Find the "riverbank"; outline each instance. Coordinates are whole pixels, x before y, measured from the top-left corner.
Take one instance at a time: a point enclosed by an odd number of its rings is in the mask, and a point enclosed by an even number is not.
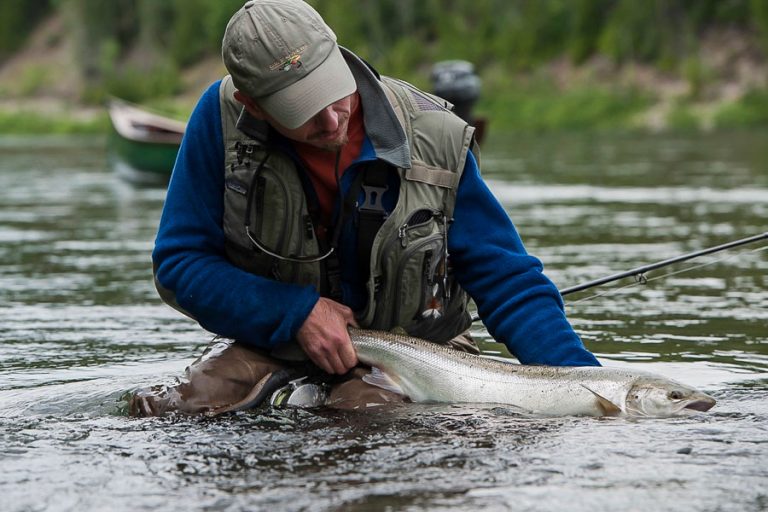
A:
[[[765,56],[756,43],[740,32],[722,29],[711,31],[702,38],[698,55],[694,56],[681,72],[672,72],[637,63],[616,64],[603,57],[594,57],[577,66],[566,58],[555,59],[530,71],[511,73],[499,65],[487,65],[479,70],[484,89],[475,113],[489,119],[491,132],[534,132],[567,130],[614,131],[712,130],[768,126],[768,69]],[[103,133],[109,130],[109,121],[104,106],[82,100],[88,97],[86,85],[78,74],[71,39],[60,17],[52,17],[40,26],[21,50],[0,65],[0,133],[11,134],[56,133]],[[218,56],[211,56],[180,72],[178,91],[174,96],[155,97],[150,103],[152,107],[180,119],[187,119],[198,96],[208,84],[221,77],[225,72]],[[428,65],[403,78],[428,89]],[[131,61],[142,61],[142,55],[132,55]]]

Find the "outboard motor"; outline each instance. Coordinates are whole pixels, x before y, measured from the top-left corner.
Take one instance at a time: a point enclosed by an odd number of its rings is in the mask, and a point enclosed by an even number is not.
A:
[[[432,68],[431,77],[434,94],[443,98],[454,105],[454,112],[468,123],[473,125],[475,120],[472,114],[472,109],[480,94],[481,80],[475,73],[473,64],[463,60],[449,60],[436,63]]]

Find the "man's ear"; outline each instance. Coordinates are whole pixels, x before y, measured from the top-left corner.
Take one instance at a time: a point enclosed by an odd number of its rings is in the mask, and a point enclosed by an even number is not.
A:
[[[264,111],[258,106],[254,100],[240,91],[236,90],[233,95],[236,100],[242,104],[243,104],[247,112],[257,119],[261,120],[265,120],[266,118]]]

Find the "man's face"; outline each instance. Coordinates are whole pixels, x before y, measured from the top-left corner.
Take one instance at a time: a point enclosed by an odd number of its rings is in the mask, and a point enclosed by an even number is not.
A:
[[[248,112],[255,117],[266,121],[277,131],[288,139],[330,151],[337,151],[349,141],[348,135],[349,119],[359,100],[357,92],[331,104],[316,114],[305,123],[297,128],[291,129],[282,125],[247,97],[237,93],[234,96],[243,104]]]

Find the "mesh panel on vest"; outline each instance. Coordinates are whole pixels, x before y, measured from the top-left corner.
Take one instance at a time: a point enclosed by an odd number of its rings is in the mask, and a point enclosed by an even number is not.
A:
[[[418,210],[407,220],[410,225],[420,224],[431,220],[434,215],[433,211],[429,210]]]
[[[442,107],[429,100],[423,96],[419,94],[412,90],[411,93],[420,111],[427,111],[431,110],[438,111],[444,110]]]

